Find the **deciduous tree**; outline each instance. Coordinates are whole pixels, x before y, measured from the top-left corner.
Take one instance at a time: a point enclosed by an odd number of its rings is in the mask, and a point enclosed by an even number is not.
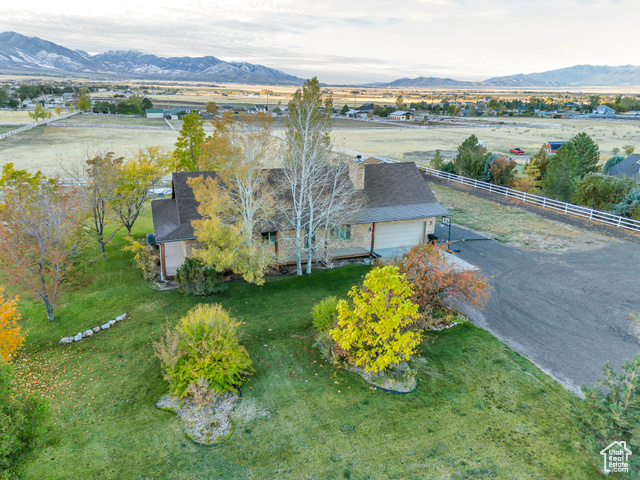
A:
[[[47,119],[52,117],[52,112],[49,110],[44,109],[41,105],[37,105],[34,111],[33,112],[29,112],[29,116],[36,122]]]
[[[579,180],[579,161],[577,152],[571,141],[560,147],[549,163],[547,168],[547,172],[542,182],[542,187],[545,195],[564,202],[570,202],[576,184]]]
[[[186,115],[182,118],[183,124],[177,140],[175,144],[176,148],[173,153],[171,163],[172,171],[200,171],[200,167],[198,161],[203,151],[202,146],[206,139],[206,135],[203,128],[204,122],[200,116],[195,111],[190,114]]]
[[[515,170],[517,166],[516,162],[513,159],[502,156],[493,159],[489,165],[490,182],[499,185],[507,187],[511,185],[515,177]]]
[[[110,205],[130,236],[132,228],[140,213],[145,203],[148,192],[160,182],[164,174],[164,168],[170,157],[170,153],[157,146],[151,146],[143,150],[139,150],[133,159],[126,161],[119,166],[121,170],[114,197]]]
[[[114,202],[118,197],[118,191],[122,184],[122,166],[124,157],[117,157],[114,152],[99,152],[95,154],[86,153],[84,158],[68,166],[63,166],[66,172],[75,182],[80,196],[90,213],[89,217],[88,228],[98,243],[104,260],[106,261],[106,245],[123,225],[119,222],[115,222],[117,226],[109,233],[105,233],[105,228],[113,217],[111,208]]]
[[[0,269],[4,275],[4,280],[44,301],[48,321],[54,321],[54,309],[59,298],[64,292],[69,268],[82,247],[83,233],[81,226],[85,213],[82,202],[74,188],[58,186],[55,182],[46,181],[34,182],[35,178],[43,178],[39,173],[33,176],[23,171],[17,171],[13,177],[6,169],[1,183],[3,198],[0,207],[0,224],[4,225],[0,230]]]
[[[393,364],[403,360],[408,360],[421,342],[420,334],[409,328],[419,317],[418,305],[412,302],[413,289],[407,278],[395,267],[387,266],[382,268],[376,268],[370,271],[365,278],[362,288],[353,287],[348,294],[354,304],[352,308],[344,299],[338,303],[338,326],[330,331],[333,340],[345,351],[351,363],[357,366],[363,366],[366,371],[378,372],[383,371]]]
[[[18,350],[25,340],[21,327],[18,322],[20,321],[21,317],[17,309],[18,296],[12,299],[5,296],[4,288],[0,286],[0,361],[9,362],[13,358],[13,354]]]
[[[220,123],[222,131],[216,130],[208,143],[211,148],[214,142],[219,147],[215,156],[217,165],[216,178],[205,179],[201,177],[189,180],[199,205],[198,210],[203,218],[193,222],[196,235],[206,247],[195,251],[195,256],[220,271],[229,268],[249,282],[264,283],[264,272],[274,261],[273,254],[258,234],[273,214],[274,198],[273,186],[268,185],[267,172],[263,165],[270,163],[274,154],[273,139],[270,134],[268,121],[255,126],[255,118],[243,117],[238,122]]]

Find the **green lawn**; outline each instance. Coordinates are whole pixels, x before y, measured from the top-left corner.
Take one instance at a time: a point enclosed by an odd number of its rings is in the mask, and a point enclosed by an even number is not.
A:
[[[424,359],[417,362],[419,386],[411,395],[395,395],[374,390],[359,377],[326,363],[313,345],[309,307],[329,293],[344,297],[349,287],[361,281],[369,267],[351,266],[331,271],[315,271],[311,277],[278,279],[259,287],[237,282],[221,295],[205,301],[220,302],[245,323],[242,338],[255,363],[257,374],[242,388],[243,397],[234,414],[236,429],[229,441],[216,447],[200,447],[183,438],[179,422],[172,414],[155,409],[152,403],[168,390],[151,346],[167,319],[173,323],[199,300],[176,292],[157,292],[146,287],[128,255],[120,251],[123,240],[120,233],[108,248],[109,261],[84,261],[76,275],[77,287],[64,298],[55,324],[46,324],[42,307],[25,300],[20,303],[30,335],[21,356],[15,361],[20,387],[51,398],[61,442],[40,452],[28,462],[26,478],[35,479],[391,479],[473,479],[503,478],[576,479],[599,478],[580,442],[581,437],[571,417],[570,407],[579,401],[526,360],[487,333],[467,323],[439,334],[431,346],[420,351]],[[132,317],[91,338],[69,345],[57,345],[57,339],[99,324],[125,311]],[[151,230],[148,214],[137,223],[135,233],[140,236]]]
[[[19,128],[22,126],[14,125],[9,125],[7,126],[0,126],[0,134],[5,133]]]

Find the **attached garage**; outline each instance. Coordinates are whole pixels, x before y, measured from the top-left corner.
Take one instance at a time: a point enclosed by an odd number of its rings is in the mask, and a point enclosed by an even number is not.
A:
[[[422,243],[425,233],[426,221],[406,221],[408,222],[388,223],[376,223],[375,227],[374,246],[374,250],[378,249],[399,247],[414,246]]]

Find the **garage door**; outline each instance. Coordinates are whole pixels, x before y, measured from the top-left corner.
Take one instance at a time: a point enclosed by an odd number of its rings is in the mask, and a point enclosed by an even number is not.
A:
[[[398,247],[413,246],[418,244],[422,241],[425,230],[425,221],[412,222],[393,224],[377,223],[375,227],[374,249],[391,248]]]

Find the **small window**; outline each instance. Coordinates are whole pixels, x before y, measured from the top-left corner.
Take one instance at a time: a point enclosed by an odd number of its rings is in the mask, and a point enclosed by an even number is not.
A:
[[[262,242],[264,243],[271,244],[275,244],[276,234],[276,232],[263,232],[261,233],[262,237]]]
[[[349,225],[340,225],[342,226],[334,227],[333,230],[332,235],[334,239],[343,240],[347,240],[351,239],[351,226]]]

